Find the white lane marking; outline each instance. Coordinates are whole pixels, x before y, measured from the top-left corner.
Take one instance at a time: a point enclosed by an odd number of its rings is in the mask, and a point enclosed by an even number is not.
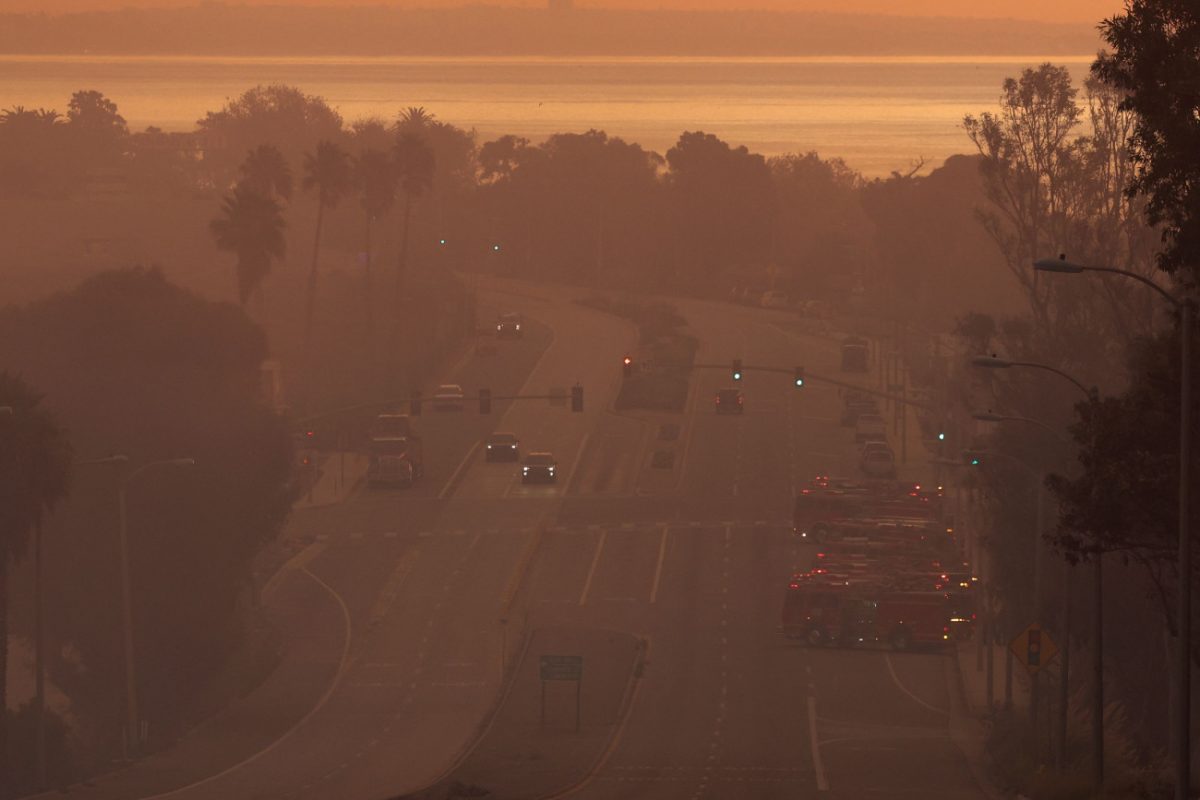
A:
[[[574,485],[578,474],[578,469],[591,436],[591,431],[588,431],[583,437],[580,445],[572,464],[563,490],[563,494],[569,494]]]
[[[687,432],[680,455],[680,472],[676,488],[684,486],[689,465],[688,457],[697,423],[697,406],[700,393],[699,378],[693,373],[695,380],[691,388],[692,395],[689,399],[688,405],[689,409],[686,415]]]
[[[514,489],[518,486],[524,487],[524,482],[522,473],[514,471],[503,492],[501,497],[509,498]]]
[[[472,446],[457,467],[438,494],[437,499],[446,499],[453,491],[461,474],[472,462],[477,451],[479,450],[482,440],[477,440]]]
[[[345,632],[342,651],[338,667],[326,691],[314,706],[294,725],[268,746],[240,762],[214,774],[192,783],[172,790],[143,798],[143,800],[159,800],[191,790],[217,780],[258,760],[272,751],[307,723],[328,702],[348,668],[352,632],[350,611],[342,597],[330,586],[305,567],[299,569],[324,589],[337,603],[342,613]]]
[[[602,531],[598,540],[597,546],[580,596],[579,605],[586,605],[587,599],[597,566],[599,562],[606,539],[607,531]]]
[[[905,694],[917,703],[922,706],[944,716],[948,716],[948,711],[937,707],[927,702],[908,689],[900,680],[895,671],[889,654],[884,653],[884,659],[891,677],[896,686]]]
[[[652,604],[656,602],[666,551],[668,532],[668,528],[665,524],[661,526],[661,534],[659,552],[652,585],[649,602]]]
[[[811,695],[807,698],[810,743],[817,790],[824,792],[829,790],[820,754],[819,743],[817,738],[815,697]]]

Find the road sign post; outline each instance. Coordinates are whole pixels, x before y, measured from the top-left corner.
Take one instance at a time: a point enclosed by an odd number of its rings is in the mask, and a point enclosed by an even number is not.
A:
[[[575,700],[575,731],[579,732],[581,725],[581,689],[583,666],[583,657],[570,655],[541,655],[540,660],[541,696],[541,706],[540,713],[541,727],[545,728],[546,700],[546,684],[551,681],[573,681],[576,687]]]
[[[1033,741],[1036,749],[1038,736],[1039,677],[1041,670],[1051,663],[1058,653],[1058,647],[1046,632],[1036,623],[1032,623],[1009,643],[1009,651],[1018,662],[1024,665],[1031,678],[1030,711],[1030,722],[1033,729]]]

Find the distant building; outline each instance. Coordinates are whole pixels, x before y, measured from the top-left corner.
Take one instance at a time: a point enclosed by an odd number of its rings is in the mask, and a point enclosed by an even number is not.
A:
[[[570,11],[573,7],[573,0],[548,0],[548,8],[552,11]]]

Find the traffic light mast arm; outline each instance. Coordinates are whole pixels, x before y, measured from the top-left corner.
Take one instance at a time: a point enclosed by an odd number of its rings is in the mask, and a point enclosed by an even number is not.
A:
[[[815,374],[805,368],[804,379],[806,384],[813,381],[832,385],[926,410],[936,413],[936,409],[929,405],[903,396],[868,388],[855,384]],[[795,368],[791,367],[756,366],[751,365],[740,365],[741,372],[761,372],[774,373],[793,376]],[[716,369],[728,372],[730,368],[729,363],[721,364],[696,363],[691,365],[691,369]]]

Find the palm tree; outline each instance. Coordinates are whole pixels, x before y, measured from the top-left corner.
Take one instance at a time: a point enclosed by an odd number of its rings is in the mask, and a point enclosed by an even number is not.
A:
[[[222,201],[221,214],[210,222],[210,231],[219,249],[235,253],[237,258],[236,271],[239,303],[243,306],[269,273],[273,259],[282,259],[286,251],[284,232],[286,225],[279,202],[271,196],[247,184],[241,183]]]
[[[384,151],[368,148],[362,151],[355,164],[356,182],[361,193],[360,202],[364,210],[366,219],[364,245],[365,262],[364,267],[366,298],[366,323],[368,335],[372,335],[374,331],[372,307],[373,303],[371,281],[372,241],[372,227],[375,220],[390,209],[395,202],[398,180],[395,164]]]
[[[412,205],[426,191],[432,188],[435,169],[435,156],[433,150],[422,136],[411,132],[402,132],[398,137],[394,152],[397,175],[404,197],[400,251],[395,281],[394,314],[399,315],[402,282],[406,271]]]
[[[318,271],[318,259],[325,209],[335,207],[352,186],[352,167],[349,155],[337,144],[328,140],[320,140],[314,153],[306,154],[304,158],[304,176],[302,184],[304,190],[317,190],[317,215],[311,266],[307,288],[304,337],[304,354],[306,370],[311,380],[311,354],[313,321]]]
[[[398,130],[419,131],[435,121],[435,115],[427,110],[423,107],[409,107],[400,112],[399,119],[397,124]]]
[[[67,495],[71,461],[71,450],[68,440],[50,412],[40,405],[42,398],[24,380],[0,371],[0,787],[11,786],[9,766],[6,759],[7,747],[6,693],[8,624],[7,587],[8,566],[24,557],[29,545],[31,532],[40,528],[41,520]]]
[[[240,183],[251,187],[268,197],[272,196],[285,201],[290,199],[293,191],[293,176],[286,159],[277,146],[270,144],[261,144],[249,152],[239,168]]]

